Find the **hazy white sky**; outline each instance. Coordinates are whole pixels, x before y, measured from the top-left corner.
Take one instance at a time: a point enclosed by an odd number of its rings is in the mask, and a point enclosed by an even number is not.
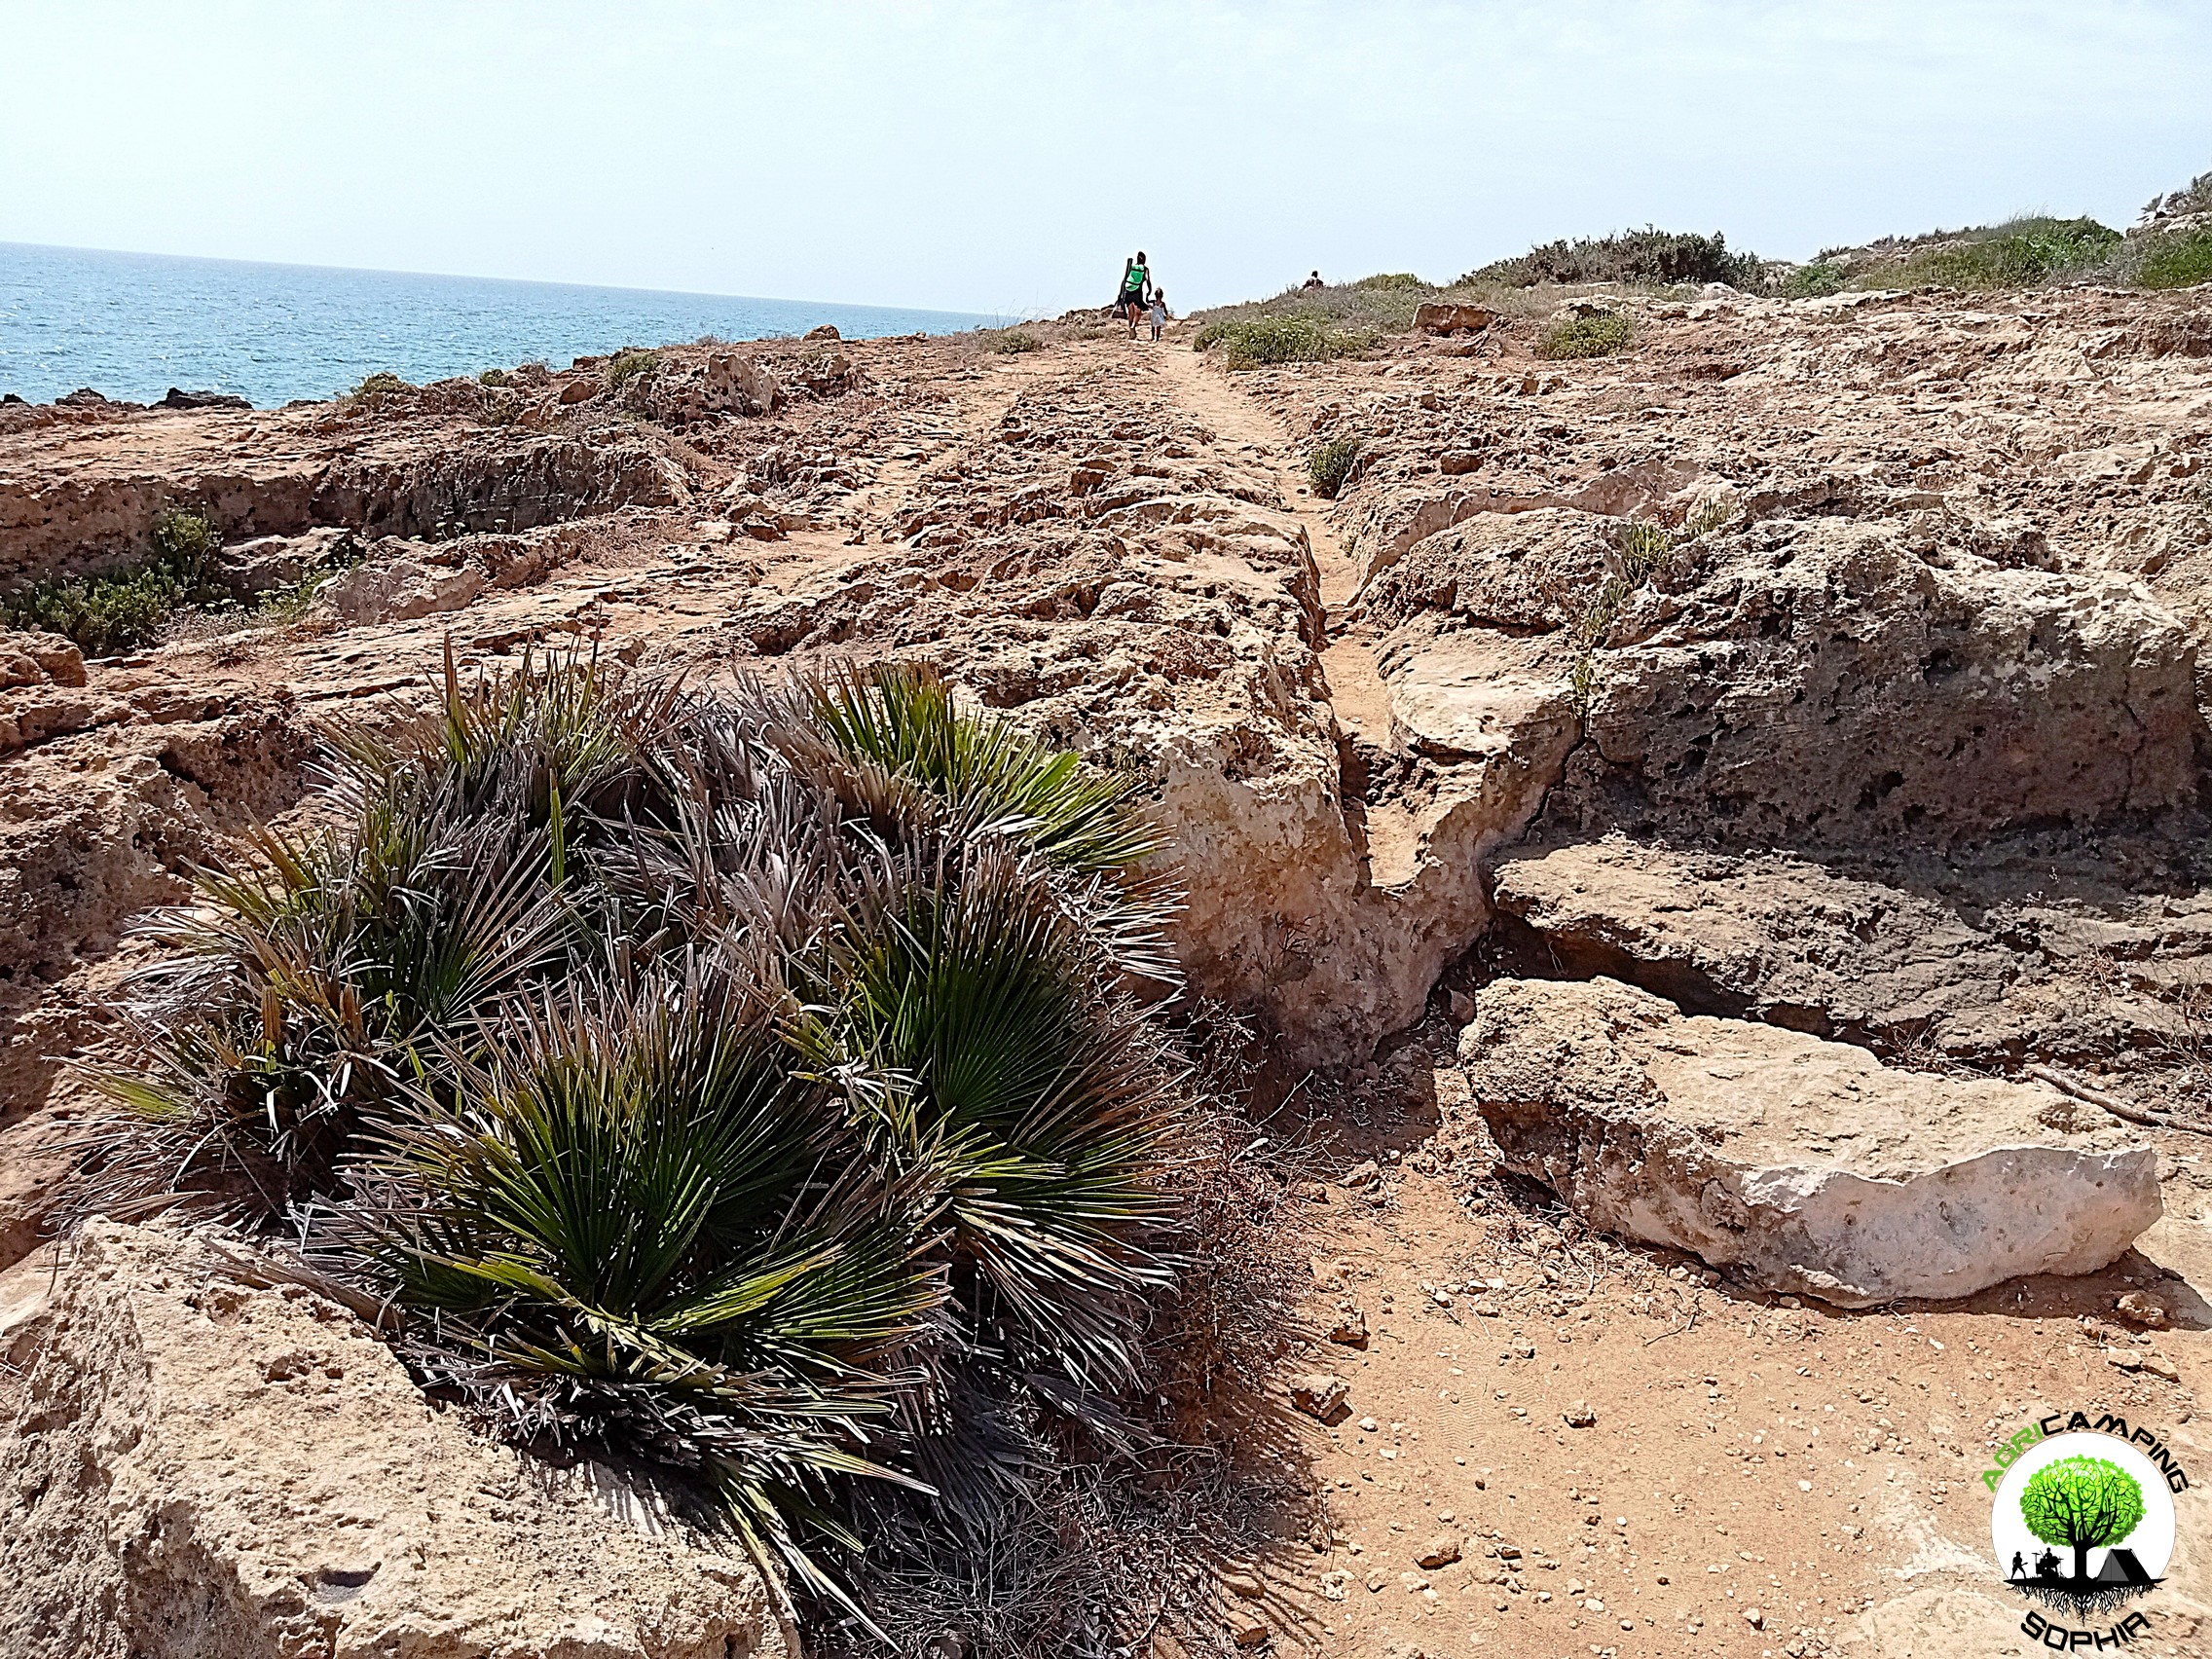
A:
[[[1128,251],[1144,245],[1178,310],[1273,291],[1316,265],[1333,279],[1407,268],[1438,280],[1539,240],[1643,224],[1726,232],[1732,243],[1775,255],[2041,208],[2125,225],[2149,197],[2212,166],[2212,0],[1368,0],[1362,4],[1236,5],[1204,0],[1035,4],[511,0],[0,0],[0,240],[1015,313],[1104,302]]]

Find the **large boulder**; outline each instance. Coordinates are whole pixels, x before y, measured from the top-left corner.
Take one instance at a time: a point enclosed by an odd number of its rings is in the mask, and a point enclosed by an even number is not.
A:
[[[481,1438],[428,1403],[387,1347],[350,1313],[295,1284],[258,1289],[214,1267],[194,1236],[97,1222],[81,1237],[53,1296],[12,1434],[0,1446],[0,1650],[14,1659],[720,1659],[788,1653],[767,1585],[746,1557],[664,1522],[657,1536],[616,1512],[621,1490],[585,1472],[563,1475]]]
[[[1765,1025],[1696,1014],[1615,980],[1496,980],[1482,991],[1461,1046],[1475,1103],[1507,1166],[1552,1187],[1577,1213],[1613,1232],[1693,1252],[1758,1284],[1856,1307],[1900,1298],[1959,1298],[2019,1274],[2089,1272],[2114,1261],[2162,1213],[2155,1153],[2101,1114],[2045,1087],[1886,1068],[1864,1050]]]

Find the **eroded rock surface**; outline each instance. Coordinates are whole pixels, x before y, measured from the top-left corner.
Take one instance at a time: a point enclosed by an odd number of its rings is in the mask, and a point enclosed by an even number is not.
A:
[[[1508,1167],[1550,1185],[1578,1213],[1608,1230],[1687,1251],[1765,1286],[1856,1307],[1900,1298],[1957,1298],[2020,1274],[2087,1272],[2114,1261],[2162,1213],[2155,1151],[2099,1112],[2045,1087],[1886,1068],[1864,1050],[1761,1024],[1681,1014],[1672,1003],[1603,977],[1574,982],[1500,979],[1483,989],[1460,1048],[1479,1112]]]
[[[612,1485],[552,1471],[487,1441],[430,1406],[387,1347],[349,1312],[294,1285],[257,1290],[216,1271],[191,1236],[97,1223],[79,1239],[47,1309],[12,1436],[0,1442],[0,1484],[14,1498],[0,1540],[0,1649],[16,1659],[203,1659],[210,1654],[312,1654],[348,1659],[728,1659],[788,1652],[762,1578],[744,1554],[665,1524],[652,1536],[611,1511]]]

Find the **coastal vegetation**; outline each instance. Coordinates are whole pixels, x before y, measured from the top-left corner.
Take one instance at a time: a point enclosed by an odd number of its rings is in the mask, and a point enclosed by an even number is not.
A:
[[[1849,284],[1858,287],[1907,287],[1928,285],[1972,291],[2027,287],[2085,275],[2104,267],[2123,242],[2121,234],[2087,218],[2025,217],[1988,226],[1873,245],[1871,260],[1862,259]]]
[[[0,619],[8,626],[61,634],[90,655],[115,655],[155,644],[172,614],[187,608],[216,607],[231,603],[229,589],[215,577],[213,566],[221,539],[206,517],[172,507],[159,514],[152,529],[152,552],[146,559],[99,574],[43,579],[0,601]]]
[[[420,1379],[517,1443],[605,1458],[785,1565],[807,1591],[861,1613],[864,1584],[824,1558],[877,1544],[886,1593],[981,1530],[1020,1523],[1069,1436],[1109,1435],[1175,1335],[1170,1303],[1213,1309],[1175,1241],[1206,1183],[1189,1178],[1207,1117],[1190,1063],[1145,993],[1173,979],[1161,932],[1173,899],[1146,870],[1159,843],[1124,779],[960,708],[934,674],[888,664],[710,696],[578,655],[463,682],[449,654],[442,700],[393,732],[332,729],[333,815],[322,829],[259,834],[250,866],[204,878],[200,903],[156,924],[166,960],[139,982],[134,1010],[148,1063],[106,1080],[120,1103],[96,1200],[148,1198],[242,1218],[356,1304],[387,1309],[387,1335]]]
[[[654,350],[625,349],[614,353],[607,362],[604,372],[606,383],[610,390],[618,390],[630,382],[653,369],[659,360],[659,353]]]
[[[1338,326],[1321,315],[1301,312],[1284,314],[1264,314],[1208,322],[1194,339],[1194,349],[1204,351],[1223,347],[1225,364],[1231,371],[1294,362],[1322,361],[1358,354],[1370,348],[1379,336],[1373,328]]]
[[[374,409],[394,398],[406,395],[417,388],[396,374],[387,371],[379,371],[366,376],[346,394],[344,401],[352,406]]]
[[[1718,282],[1750,291],[1763,286],[1763,261],[1753,254],[1729,252],[1724,235],[1665,232],[1648,227],[1604,237],[1554,241],[1531,248],[1525,254],[1480,267],[1460,278],[1459,287],[1477,287],[1488,284],[1526,288],[1541,285],[1567,286],[1606,283],[1652,288]]]
[[[2212,281],[2212,224],[2202,224],[2188,232],[2148,237],[2134,261],[2133,279],[2143,287],[2157,289],[2187,287]]]
[[[1633,338],[1633,326],[1627,314],[1611,311],[1601,311],[1594,313],[1570,315],[1551,325],[1537,341],[1536,353],[1545,359],[1562,360],[1610,355],[1626,350]]]
[[[1339,435],[1316,446],[1309,457],[1309,473],[1315,494],[1327,499],[1334,499],[1347,479],[1362,448],[1359,439]]]

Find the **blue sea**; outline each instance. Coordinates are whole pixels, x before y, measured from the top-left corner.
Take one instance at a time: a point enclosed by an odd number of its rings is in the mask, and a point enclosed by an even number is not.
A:
[[[535,360],[563,369],[574,356],[719,336],[733,340],[788,336],[830,322],[848,338],[972,329],[997,319],[953,313],[84,250],[0,242],[0,390],[41,403],[87,386],[112,398],[150,403],[173,387],[235,393],[261,407],[341,393],[373,372],[388,371],[416,384]]]

